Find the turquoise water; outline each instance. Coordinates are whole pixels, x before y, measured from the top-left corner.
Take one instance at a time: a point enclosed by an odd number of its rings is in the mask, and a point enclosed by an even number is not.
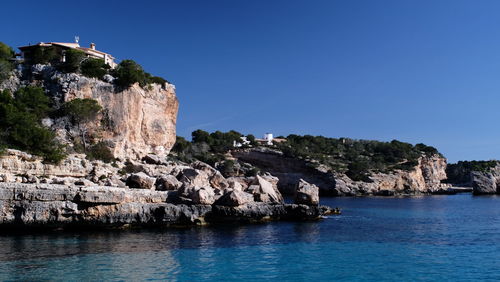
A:
[[[268,280],[285,280],[302,281],[306,280],[399,281],[417,280],[437,281],[500,280],[500,197],[489,196],[477,197],[464,194],[451,196],[433,196],[402,198],[323,198],[322,203],[343,208],[344,214],[317,222],[302,223],[286,222],[239,226],[225,226],[163,231],[155,230],[108,232],[62,233],[28,235],[0,235],[0,280],[59,280],[70,281],[93,280]]]

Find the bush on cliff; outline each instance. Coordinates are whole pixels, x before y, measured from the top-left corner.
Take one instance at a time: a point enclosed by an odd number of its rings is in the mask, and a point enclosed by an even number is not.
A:
[[[74,125],[76,125],[79,132],[80,137],[83,144],[83,148],[85,152],[87,151],[88,137],[88,130],[87,126],[88,122],[96,119],[98,115],[102,108],[97,101],[89,98],[81,99],[78,98],[65,103],[62,108],[65,115],[69,117]]]
[[[188,162],[196,159],[207,163],[211,165],[215,165],[215,163],[225,159],[224,154],[233,148],[233,141],[240,141],[241,133],[233,130],[225,133],[220,131],[218,131],[211,133],[201,130],[192,131],[192,143],[181,137],[178,137],[172,150],[180,160]]]
[[[13,65],[10,61],[14,56],[14,52],[12,48],[4,43],[0,42],[0,82],[1,82],[6,79],[9,78],[10,74],[13,69]]]
[[[110,68],[111,67],[102,60],[103,59],[87,58],[81,65],[81,73],[85,76],[92,78],[96,78],[101,79],[107,74]]]
[[[277,148],[284,152],[286,156],[308,160],[315,160],[327,165],[336,171],[344,172],[354,180],[368,181],[368,172],[375,171],[386,172],[394,169],[411,170],[418,164],[418,158],[424,155],[429,155],[440,154],[435,148],[421,144],[413,145],[395,140],[389,142],[385,142],[365,140],[356,140],[345,138],[328,138],[321,136],[313,136],[309,135],[301,136],[292,134],[288,136],[286,142],[278,144]]]
[[[474,161],[460,161],[454,164],[448,164],[446,170],[447,178],[445,181],[446,183],[459,184],[469,184],[471,180],[471,173],[475,171],[480,172],[488,172],[497,165],[500,164],[500,162],[496,160],[482,161],[478,161],[472,160]]]
[[[55,139],[55,133],[41,125],[41,119],[47,116],[49,107],[49,99],[45,95],[41,88],[33,87],[20,88],[13,96],[8,90],[0,91],[0,142],[4,147],[22,150],[43,157],[45,161],[56,163],[63,159],[65,155],[63,147]],[[31,102],[30,98],[34,99]]]
[[[87,158],[90,160],[101,160],[106,163],[110,163],[114,161],[115,159],[113,154],[105,142],[99,142],[89,147],[87,154]]]
[[[153,83],[159,84],[163,86],[167,81],[161,77],[153,76],[150,74],[145,72],[141,66],[132,60],[122,60],[118,65],[111,73],[116,79],[114,81],[115,85],[121,89],[126,89],[138,82],[140,86],[143,87]]]
[[[61,55],[57,53],[57,52],[54,47],[48,47],[38,46],[31,50],[29,51],[24,54],[25,63],[29,65],[42,64],[57,64],[61,59]]]
[[[65,52],[65,61],[59,64],[58,65],[58,69],[64,72],[69,73],[75,73],[79,72],[80,68],[81,65],[84,60],[86,60],[86,56],[84,52],[76,49],[70,49],[66,51]]]
[[[144,71],[142,67],[133,60],[122,60],[118,65],[112,72],[112,74],[115,78],[114,82],[119,88],[126,89],[138,82],[140,86],[146,86],[146,76]]]

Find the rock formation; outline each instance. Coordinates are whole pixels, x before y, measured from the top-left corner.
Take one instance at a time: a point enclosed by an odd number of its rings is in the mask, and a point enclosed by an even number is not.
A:
[[[488,170],[483,172],[477,171],[473,171],[471,174],[472,182],[473,194],[479,195],[484,194],[500,194],[500,165],[496,166]]]
[[[295,196],[295,202],[296,204],[317,205],[319,204],[319,189],[316,185],[307,183],[307,182],[302,179],[300,179],[296,189]]]
[[[97,100],[104,110],[106,122],[110,124],[109,130],[102,131],[102,139],[111,144],[115,157],[123,159],[133,157],[137,159],[142,157],[149,153],[154,153],[160,155],[166,155],[175,143],[176,131],[176,120],[178,109],[178,101],[175,94],[175,86],[168,84],[164,86],[153,84],[145,89],[136,84],[122,92],[116,92],[112,84],[74,74],[58,75],[56,81],[61,86],[62,98],[66,102],[76,98],[91,98]]]
[[[269,175],[250,177],[234,177],[228,180],[210,166],[201,162],[196,162],[191,165],[166,161],[163,157],[153,162],[149,160],[140,161],[117,162],[112,165],[97,161],[87,161],[84,155],[71,155],[59,165],[43,164],[39,158],[16,150],[7,150],[7,154],[0,157],[0,226],[27,227],[46,227],[50,228],[91,226],[100,227],[123,227],[128,225],[153,226],[185,225],[223,222],[227,221],[250,222],[285,219],[292,220],[316,219],[329,212],[329,208],[303,205],[286,205],[276,185],[277,179]]]
[[[240,150],[233,153],[235,157],[242,161],[250,163],[275,176],[279,179],[278,186],[282,193],[293,195],[297,184],[301,179],[307,182],[318,186],[321,194],[329,196],[383,195],[434,193],[442,193],[451,186],[440,182],[446,178],[446,159],[438,155],[430,156],[422,156],[415,167],[409,171],[397,170],[386,173],[372,173],[369,178],[372,182],[355,181],[342,173],[334,172],[325,166],[313,164],[307,161],[284,156],[280,151],[256,148],[254,149]]]
[[[43,87],[52,99],[53,104],[57,106],[77,98],[90,98],[96,100],[103,108],[99,118],[89,125],[89,134],[99,136],[99,139],[109,146],[116,158],[125,159],[139,159],[151,153],[162,156],[166,155],[175,143],[176,133],[176,120],[179,104],[175,92],[175,86],[167,83],[165,85],[153,84],[143,87],[136,84],[127,89],[118,91],[112,83],[73,73],[62,73],[47,65],[35,65],[24,71],[30,74],[24,76],[22,72],[15,72],[11,78],[0,85],[0,90],[7,89],[14,91],[20,86],[33,85]],[[56,131],[61,142],[72,147],[71,137],[75,135],[67,119],[62,118],[44,120],[44,124]]]

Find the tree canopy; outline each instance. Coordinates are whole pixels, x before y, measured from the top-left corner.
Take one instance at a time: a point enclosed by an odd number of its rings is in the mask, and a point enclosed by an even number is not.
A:
[[[56,141],[54,133],[41,125],[41,119],[47,116],[49,107],[49,99],[45,95],[41,88],[33,87],[21,88],[12,95],[8,90],[0,91],[0,142],[1,146],[22,150],[33,154],[42,156],[47,162],[58,162],[63,159],[65,155],[63,146]]]

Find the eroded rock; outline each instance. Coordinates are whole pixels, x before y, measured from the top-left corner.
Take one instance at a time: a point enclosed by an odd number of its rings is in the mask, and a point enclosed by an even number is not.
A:
[[[302,179],[301,178],[297,186],[295,195],[294,200],[296,204],[315,205],[319,205],[319,189],[316,185],[308,183]]]

